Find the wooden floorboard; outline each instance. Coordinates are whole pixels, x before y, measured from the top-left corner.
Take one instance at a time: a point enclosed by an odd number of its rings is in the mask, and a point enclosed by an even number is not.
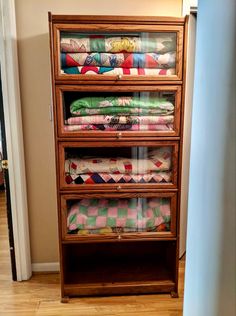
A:
[[[184,268],[185,264],[184,260],[180,261],[179,299],[171,298],[170,295],[150,295],[128,296],[79,298],[70,299],[69,303],[65,304],[60,303],[60,297],[59,274],[36,274],[29,281],[19,282],[11,282],[11,275],[9,249],[5,203],[5,195],[1,191],[0,196],[0,316],[95,316],[167,316],[182,316],[183,300]]]

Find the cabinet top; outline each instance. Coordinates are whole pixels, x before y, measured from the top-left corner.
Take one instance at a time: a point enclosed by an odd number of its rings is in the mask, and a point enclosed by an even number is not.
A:
[[[123,24],[121,23],[134,24],[141,24],[139,23],[146,24],[168,24],[183,25],[185,21],[185,17],[175,17],[153,16],[128,16],[96,15],[55,15],[48,11],[48,18],[50,22],[55,23],[78,23],[76,22],[83,23],[91,23],[95,22],[104,23]]]

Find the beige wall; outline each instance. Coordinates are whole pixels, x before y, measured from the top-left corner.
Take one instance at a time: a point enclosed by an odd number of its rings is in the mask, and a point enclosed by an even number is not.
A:
[[[23,129],[25,149],[29,214],[31,249],[33,263],[50,262],[58,261],[57,224],[56,197],[54,150],[53,133],[53,126],[49,119],[49,106],[51,102],[50,89],[50,71],[48,25],[47,17],[49,11],[56,14],[97,14],[120,15],[154,15],[181,16],[182,0],[120,0],[115,2],[110,0],[91,0],[87,1],[69,0],[16,0],[16,11],[18,42],[18,47],[23,124]]]

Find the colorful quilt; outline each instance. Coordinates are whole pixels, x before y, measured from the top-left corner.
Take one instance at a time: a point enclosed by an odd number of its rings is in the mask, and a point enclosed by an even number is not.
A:
[[[139,228],[137,231],[137,228],[125,227],[108,227],[97,229],[77,229],[72,231],[68,231],[69,234],[87,235],[90,234],[107,234],[112,233],[116,234],[137,232],[159,232],[170,231],[170,224],[168,221],[167,223],[163,223],[159,225],[152,228],[143,228],[145,229]]]
[[[157,108],[144,108],[124,107],[117,106],[117,107],[110,108],[112,107],[107,107],[101,108],[103,107],[91,109],[92,108],[81,108],[81,109],[77,111],[72,113],[72,115],[78,116],[97,115],[127,115],[151,115],[149,114],[158,115],[168,115],[162,113],[165,112]],[[173,111],[169,111],[167,110],[165,111],[171,114],[173,113]]]
[[[148,38],[147,36],[139,37],[141,36],[115,36],[97,35],[93,35],[87,36],[80,33],[62,33],[60,42],[61,52],[69,52],[73,53],[82,52],[109,52],[113,53],[126,52],[153,52],[162,54],[168,52],[176,50],[176,38],[175,34],[162,33],[158,33],[148,34]]]
[[[69,118],[66,122],[69,125],[74,125],[95,124],[133,124],[137,125],[138,124],[142,125],[155,124],[161,124],[159,125],[169,124],[173,123],[174,119],[174,115],[166,116],[134,116],[106,115],[92,115],[90,116],[78,116]],[[104,110],[102,107],[100,110]]]
[[[119,157],[115,158],[97,157],[71,158],[65,160],[65,174],[76,175],[92,173],[99,173],[122,174],[145,174],[153,172],[169,171],[171,167],[171,147],[160,147],[158,148],[152,149],[147,153],[142,154],[145,158],[140,159]]]
[[[61,70],[61,74],[69,74],[74,75],[72,74],[95,75],[97,74],[102,75],[138,75],[157,76],[164,76],[169,75],[167,76],[175,75],[176,71],[175,68],[164,69],[150,68],[120,68],[106,67],[84,66],[80,66],[76,67],[70,67],[62,69]]]
[[[62,68],[82,66],[89,66],[123,68],[157,68],[161,69],[166,68],[174,68],[175,66],[176,56],[175,52],[169,52],[164,54],[150,53],[99,53],[61,53],[61,66]]]
[[[171,219],[170,202],[170,198],[149,198],[145,199],[135,198],[129,199],[82,199],[72,205],[68,211],[67,224],[68,231],[88,229],[89,230],[107,228],[129,228],[137,231],[142,230],[151,231],[156,227],[164,223],[169,225]]]
[[[99,97],[95,96],[89,97],[84,97],[76,100],[72,102],[70,106],[70,110],[72,115],[82,115],[84,112],[80,110],[84,109],[89,110],[87,109],[94,110],[89,113],[84,114],[99,114],[98,109],[103,108],[103,109],[112,108],[105,114],[114,114],[114,108],[126,108],[130,109],[128,113],[135,113],[135,111],[131,112],[131,108],[137,109],[152,109],[156,111],[155,113],[161,115],[168,115],[173,113],[174,109],[174,105],[165,98],[161,98],[152,96],[146,96],[142,95],[141,97],[131,96],[115,96]]]
[[[64,127],[64,131],[66,132],[87,131],[91,130],[110,131],[172,131],[173,129],[173,124],[166,124],[162,125],[158,124],[159,125],[153,124],[144,125],[136,124],[87,124],[83,124],[81,125],[65,125]]]
[[[66,183],[69,184],[85,184],[108,183],[170,183],[171,181],[171,172],[150,172],[152,173],[142,174],[122,174],[100,173],[96,173],[80,174],[66,173],[65,178]]]

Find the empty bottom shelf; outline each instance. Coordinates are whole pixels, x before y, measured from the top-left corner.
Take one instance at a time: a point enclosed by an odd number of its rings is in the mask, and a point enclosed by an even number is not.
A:
[[[170,292],[175,290],[176,271],[175,248],[175,243],[171,242],[129,242],[125,243],[108,243],[88,245],[82,244],[70,245],[66,245],[64,251],[64,281],[63,290],[64,294],[69,296],[86,295],[105,295],[124,294]]]

